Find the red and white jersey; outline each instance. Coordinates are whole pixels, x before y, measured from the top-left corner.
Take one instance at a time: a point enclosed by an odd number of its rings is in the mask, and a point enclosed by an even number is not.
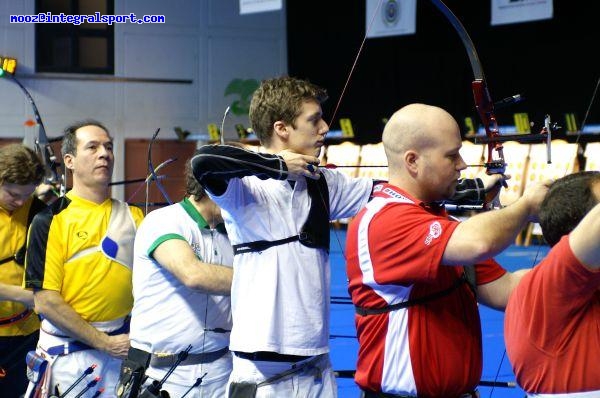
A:
[[[416,395],[420,397],[452,397],[473,390],[479,382],[482,366],[481,333],[479,314],[474,294],[465,282],[446,296],[421,304],[377,315],[355,316],[360,347],[355,381],[364,389],[389,393]],[[349,278],[349,292],[355,305],[368,308],[379,308],[443,291],[456,283],[463,273],[463,266],[442,266],[441,261],[447,243],[459,222],[449,219],[443,208],[428,207],[395,186],[384,184],[376,187],[373,200],[357,215],[348,228],[347,247],[347,271]],[[485,284],[500,278],[506,272],[492,259],[476,266],[477,284]]]
[[[525,275],[512,294],[506,309],[504,331],[507,351],[519,384],[527,393],[537,393],[544,397],[557,394],[589,392],[589,395],[555,395],[559,396],[600,396],[600,271],[587,268],[576,258],[571,249],[567,235],[554,246],[545,259],[531,271]]]

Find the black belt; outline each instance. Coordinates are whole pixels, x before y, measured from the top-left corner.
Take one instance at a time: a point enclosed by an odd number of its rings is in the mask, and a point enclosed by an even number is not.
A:
[[[195,354],[191,353],[187,355],[186,359],[181,362],[180,365],[193,365],[213,362],[223,356],[229,351],[228,347],[222,347],[224,348],[211,352],[197,353]],[[150,365],[154,367],[172,367],[178,359],[179,354],[168,354],[164,355],[158,354],[151,354]]]
[[[363,398],[415,398],[415,396],[407,395],[401,395],[388,393],[380,392],[376,392],[368,390],[363,390]]]
[[[235,351],[234,354],[238,357],[249,360],[254,361],[284,362],[299,362],[312,357],[310,356],[302,356],[281,354],[274,352],[265,351],[253,352],[251,353]]]
[[[22,312],[11,317],[0,319],[0,325],[7,325],[16,322],[25,318],[32,314],[33,310],[27,309]]]

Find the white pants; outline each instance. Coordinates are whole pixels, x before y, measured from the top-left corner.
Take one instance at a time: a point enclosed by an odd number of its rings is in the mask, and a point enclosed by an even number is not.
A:
[[[57,385],[61,394],[68,388],[82,375],[85,370],[93,364],[97,365],[93,373],[85,377],[69,394],[69,396],[75,396],[87,386],[94,378],[99,376],[101,378],[96,385],[88,390],[82,398],[92,397],[99,388],[104,388],[104,392],[101,394],[102,398],[116,398],[116,393],[115,389],[119,379],[121,360],[113,357],[103,352],[95,350],[85,350],[58,357],[55,361],[52,367],[51,391],[55,391],[53,386]]]
[[[167,379],[161,389],[167,391],[171,398],[178,398],[187,393],[186,398],[221,398],[226,397],[226,388],[228,379],[232,369],[232,354],[228,352],[220,358],[210,363],[194,365],[179,365]],[[150,367],[146,372],[148,379],[145,384],[145,386],[149,385],[153,380],[160,381],[164,375],[168,370],[168,368],[158,368]],[[189,389],[202,375],[203,377],[201,385],[191,390]]]
[[[61,345],[73,339],[56,336],[63,334],[46,320],[43,322],[36,351],[41,355],[49,359],[51,370],[48,393],[52,396],[58,388],[59,395],[64,393],[68,389],[79,379],[90,366],[96,365],[92,373],[86,376],[69,392],[68,397],[75,397],[89,385],[96,377],[101,377],[96,385],[88,389],[85,394],[81,395],[81,398],[91,398],[99,388],[104,388],[101,398],[116,398],[116,388],[119,378],[122,360],[111,356],[106,353],[92,349],[73,352],[63,355],[50,357],[46,352],[49,348]],[[105,322],[94,326],[102,330],[108,328],[113,330],[123,323],[123,319]],[[30,383],[26,395],[27,398],[34,385]]]
[[[102,398],[115,398],[116,394],[115,390],[119,377],[121,360],[110,356],[108,354],[95,350],[85,350],[76,352],[63,356],[57,357],[51,367],[51,376],[49,384],[49,393],[54,394],[58,388],[59,395],[65,392],[84,372],[88,368],[93,364],[97,365],[92,373],[88,375],[69,392],[68,396],[75,396],[85,389],[89,383],[93,381],[95,377],[101,377],[96,385],[88,389],[86,393],[81,396],[83,398],[91,398],[99,388],[104,388],[104,392],[101,394]],[[34,386],[30,382],[26,395],[27,398]]]
[[[337,398],[337,386],[328,354],[324,354],[316,364],[268,385],[258,387],[256,398],[295,398]],[[252,361],[233,355],[233,369],[228,383],[237,382],[243,382],[260,383],[273,376],[290,369],[294,363],[286,362]]]

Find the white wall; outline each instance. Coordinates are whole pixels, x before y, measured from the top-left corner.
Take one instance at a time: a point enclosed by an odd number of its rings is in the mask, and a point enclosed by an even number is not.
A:
[[[115,138],[116,159],[113,180],[124,179],[124,138],[150,138],[157,128],[161,128],[160,138],[176,139],[173,127],[180,126],[196,134],[205,132],[208,122],[220,125],[224,110],[236,97],[224,97],[225,86],[234,78],[253,78],[258,80],[287,73],[286,23],[285,11],[239,15],[239,0],[115,0],[115,14],[165,15],[166,24],[115,24],[115,76],[129,78],[180,79],[193,80],[192,84],[121,82],[80,80],[24,78],[20,79],[36,102],[49,137],[58,136],[64,127],[74,121],[92,117],[106,124]],[[34,13],[34,0],[11,1],[1,0],[0,5],[0,54],[18,58],[17,76],[35,74],[34,24],[9,24],[9,15]],[[3,78],[0,82],[0,137],[18,137],[35,134],[35,128],[24,126],[24,121],[34,118],[29,103],[16,85]],[[248,126],[247,117],[229,116],[226,123],[226,138],[235,138],[233,126],[237,122]],[[122,191],[115,191],[116,197],[122,197]]]

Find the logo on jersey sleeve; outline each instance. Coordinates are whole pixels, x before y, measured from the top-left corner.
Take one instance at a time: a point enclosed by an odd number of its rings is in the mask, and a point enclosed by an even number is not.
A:
[[[203,260],[202,251],[202,246],[200,242],[193,241],[190,245],[196,256],[196,257],[202,261],[205,261]]]
[[[424,242],[426,245],[430,245],[434,238],[435,239],[436,239],[440,237],[442,233],[442,227],[439,221],[435,221],[429,225],[429,232]]]

